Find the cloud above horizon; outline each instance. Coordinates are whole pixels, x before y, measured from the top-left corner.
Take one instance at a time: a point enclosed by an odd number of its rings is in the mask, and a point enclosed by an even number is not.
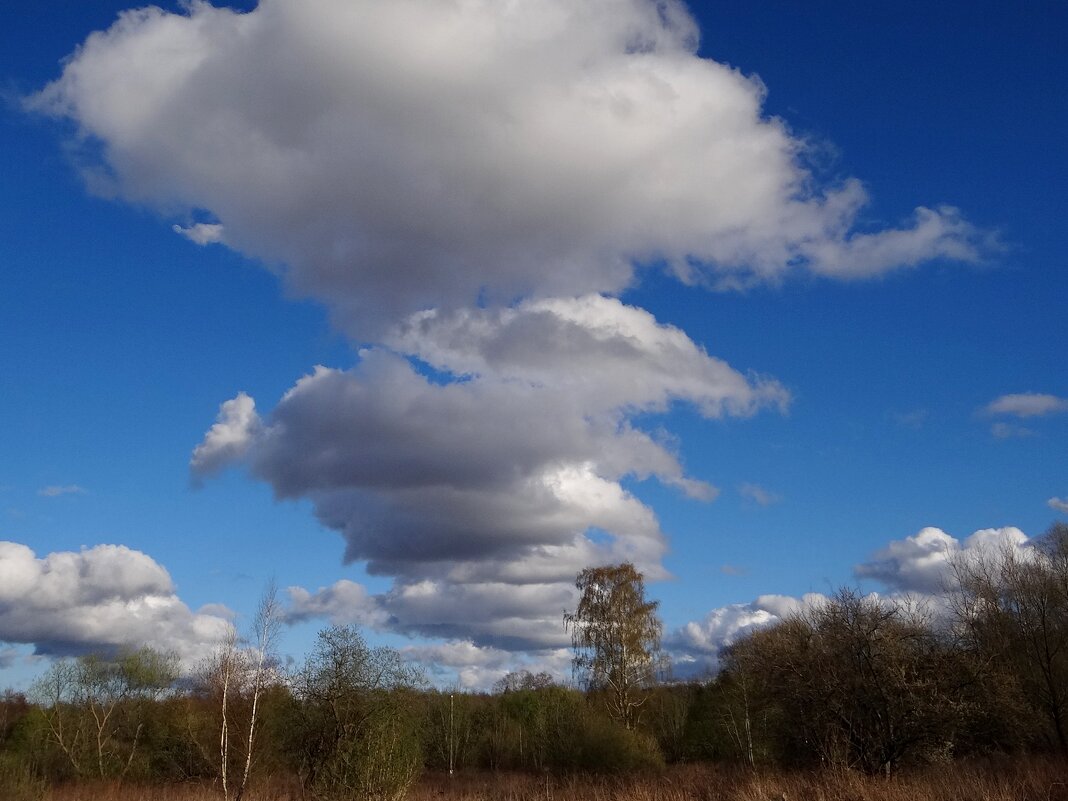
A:
[[[883,592],[868,593],[870,597],[890,602],[905,601],[912,607],[925,607],[934,614],[946,613],[947,590],[952,584],[953,564],[983,558],[997,558],[1008,549],[1027,559],[1033,541],[1019,529],[1011,527],[982,529],[961,540],[936,527],[927,527],[912,535],[892,541],[854,569],[854,578],[875,580],[882,585]],[[776,594],[762,595],[749,603],[736,603],[710,610],[702,620],[688,622],[665,638],[665,644],[672,655],[680,674],[688,676],[717,670],[722,650],[752,632],[767,627],[826,602],[830,597],[823,593],[810,592],[798,597]]]
[[[187,666],[206,656],[233,626],[227,618],[207,611],[195,612],[179,599],[169,573],[148,555],[121,545],[99,545],[76,552],[60,551],[39,558],[30,547],[16,542],[0,541],[0,642],[30,644],[39,655],[56,656],[147,645],[166,651],[176,651]]]
[[[809,167],[809,143],[764,111],[766,90],[759,78],[698,55],[696,24],[678,0],[532,0],[524,3],[342,0],[263,0],[247,14],[193,0],[176,14],[152,7],[124,12],[108,30],[94,33],[64,62],[62,76],[26,101],[27,107],[72,125],[83,175],[92,191],[153,209],[195,245],[223,244],[281,274],[290,290],[325,304],[338,328],[363,347],[353,369],[315,368],[264,414],[244,392],[227,401],[190,459],[194,481],[238,464],[271,486],[278,498],[309,500],[318,519],[345,539],[345,557],[394,580],[390,591],[373,597],[352,582],[290,593],[292,619],[347,620],[499,650],[555,648],[566,642],[559,617],[575,603],[574,576],[590,564],[631,560],[651,579],[663,578],[667,540],[654,511],[631,492],[632,483],[653,479],[696,501],[712,501],[719,490],[703,476],[689,476],[670,434],[643,429],[647,418],[686,404],[709,422],[789,410],[790,392],[774,379],[731,367],[681,331],[618,299],[648,269],[663,269],[685,284],[725,290],[780,283],[800,273],[838,280],[869,279],[934,260],[979,262],[996,244],[949,205],[920,206],[895,226],[861,215],[870,198],[859,178],[820,180]],[[779,499],[765,488],[747,484],[740,492],[762,506]]]
[[[242,394],[222,405],[217,421],[192,453],[191,468],[195,479],[209,475],[237,463],[271,485],[279,498],[309,498],[321,523],[345,537],[345,560],[365,562],[370,573],[395,577],[395,586],[379,603],[400,630],[514,648],[558,646],[566,640],[560,624],[562,611],[574,605],[574,575],[590,564],[632,560],[651,580],[667,576],[661,563],[667,542],[653,511],[624,487],[622,481],[655,479],[698,501],[711,501],[718,491],[706,481],[687,475],[671,445],[632,424],[635,415],[666,412],[673,404],[688,403],[707,419],[746,418],[765,408],[786,411],[790,393],[773,379],[740,373],[704,351],[678,329],[659,323],[647,312],[599,295],[569,300],[531,301],[506,310],[416,315],[390,337],[394,350],[379,347],[362,350],[360,364],[348,372],[320,367],[297,382],[265,418],[260,417],[251,398]],[[341,587],[301,599],[305,605],[331,610]]]
[[[698,31],[685,6],[675,0],[542,0],[524,3],[339,0],[265,0],[247,14],[192,1],[178,14],[152,7],[124,12],[108,30],[94,33],[65,61],[62,76],[25,102],[29,108],[74,124],[89,187],[177,218],[176,230],[198,244],[221,243],[284,272],[292,287],[329,305],[341,327],[361,340],[373,339],[396,320],[426,308],[457,309],[483,302],[508,305],[516,298],[619,293],[635,281],[635,265],[661,263],[681,281],[726,289],[780,281],[798,270],[838,279],[863,279],[935,259],[981,260],[991,241],[949,206],[920,207],[899,227],[861,228],[857,219],[869,196],[857,178],[822,184],[806,166],[807,143],[763,110],[766,89],[759,78],[696,54]]]

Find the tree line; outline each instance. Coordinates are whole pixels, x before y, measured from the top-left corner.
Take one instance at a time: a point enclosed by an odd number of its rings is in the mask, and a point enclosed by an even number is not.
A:
[[[1056,525],[1027,549],[996,551],[952,563],[943,609],[841,589],[827,600],[738,640],[721,654],[719,673],[703,680],[673,681],[660,653],[661,625],[640,573],[630,564],[591,568],[578,575],[579,606],[564,617],[575,647],[575,681],[565,687],[547,674],[509,673],[488,693],[435,690],[395,649],[369,646],[354,626],[324,628],[304,662],[284,671],[271,654],[279,618],[273,591],[264,594],[250,643],[228,641],[192,675],[180,675],[176,658],[149,649],[55,661],[27,695],[8,691],[0,700],[0,796],[17,799],[48,782],[92,779],[211,783],[224,799],[239,801],[257,781],[288,781],[302,797],[399,799],[421,771],[615,772],[658,769],[668,762],[717,761],[750,767],[844,768],[874,774],[988,754],[1049,753],[1068,758],[1068,526]]]

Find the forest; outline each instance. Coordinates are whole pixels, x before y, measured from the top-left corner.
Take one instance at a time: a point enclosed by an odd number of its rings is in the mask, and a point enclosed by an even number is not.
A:
[[[677,679],[662,656],[656,602],[646,599],[642,575],[629,564],[587,569],[576,580],[582,601],[564,618],[575,648],[575,677],[565,685],[544,673],[517,672],[504,676],[489,693],[435,688],[393,648],[370,646],[355,626],[324,628],[304,661],[285,668],[272,654],[277,602],[265,593],[251,638],[220,643],[212,659],[183,674],[175,656],[146,648],[57,659],[26,694],[7,690],[0,701],[0,797],[8,801],[79,801],[87,798],[252,801],[431,798],[881,798],[1068,798],[1068,526],[1057,524],[1025,552],[1003,551],[955,563],[940,605],[866,595],[846,588],[774,625],[753,631],[723,650],[716,675]]]

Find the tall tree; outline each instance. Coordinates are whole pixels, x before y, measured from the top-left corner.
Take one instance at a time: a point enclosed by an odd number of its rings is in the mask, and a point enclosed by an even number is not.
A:
[[[241,801],[247,790],[256,752],[256,737],[261,715],[260,705],[271,684],[279,681],[274,650],[283,619],[282,609],[277,597],[277,589],[272,579],[266,586],[255,615],[247,645],[239,641],[236,629],[231,628],[212,656],[200,669],[200,680],[203,690],[217,698],[219,714],[218,741],[218,769],[225,801]],[[208,758],[208,751],[194,734],[193,739],[202,755]]]
[[[576,671],[583,675],[589,688],[606,692],[610,714],[628,729],[633,729],[639,720],[641,707],[648,695],[643,690],[653,683],[659,656],[662,626],[657,614],[658,602],[646,600],[643,576],[630,562],[617,565],[587,568],[578,575],[575,585],[581,594],[577,610],[564,615],[565,626],[570,629],[575,653],[573,661]]]

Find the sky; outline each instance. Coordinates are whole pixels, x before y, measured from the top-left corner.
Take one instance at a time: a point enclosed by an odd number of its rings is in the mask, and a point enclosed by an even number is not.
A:
[[[425,667],[433,682],[478,689],[521,667],[570,676],[563,612],[575,606],[574,576],[586,566],[633,560],[660,604],[665,646],[681,676],[713,670],[721,646],[845,585],[876,594],[938,596],[949,558],[981,547],[1025,547],[1068,513],[1065,223],[1068,193],[1067,7],[1058,3],[841,3],[683,3],[640,0],[398,0],[266,0],[230,6],[198,2],[139,9],[101,0],[56,10],[30,0],[8,0],[0,10],[0,198],[0,684],[23,687],[55,657],[143,644],[177,650],[187,666],[206,656],[230,627],[245,628],[267,583],[277,584],[286,614],[280,656],[299,661],[321,626],[351,623]]]

